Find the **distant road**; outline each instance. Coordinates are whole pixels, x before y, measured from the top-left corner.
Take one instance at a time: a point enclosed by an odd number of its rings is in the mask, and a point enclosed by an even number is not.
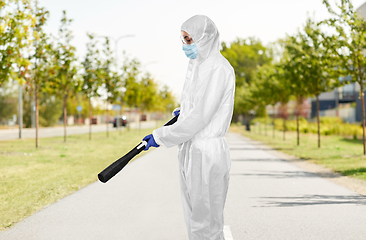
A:
[[[50,127],[48,128],[39,128],[39,137],[42,138],[48,137],[63,136],[64,132],[64,127]],[[4,140],[17,139],[19,138],[19,129],[0,129],[0,140]],[[82,134],[89,133],[89,125],[84,125],[80,126],[67,126],[67,135]],[[23,128],[22,131],[22,139],[31,138],[35,138],[35,128]],[[99,132],[106,131],[106,124],[101,124],[97,125],[92,125],[92,132]],[[152,128],[157,127],[155,121],[150,121],[146,122],[141,122],[141,128]],[[138,128],[138,123],[134,122],[130,123],[130,128]],[[109,127],[109,131],[116,131],[116,130],[111,123]]]

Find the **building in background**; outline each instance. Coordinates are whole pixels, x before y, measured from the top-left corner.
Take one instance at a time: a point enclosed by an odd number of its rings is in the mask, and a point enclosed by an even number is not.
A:
[[[342,118],[345,122],[362,122],[362,106],[360,96],[359,98],[360,87],[358,83],[352,83],[336,89],[334,91],[322,93],[319,97],[319,102],[320,116],[338,116]],[[312,118],[316,117],[316,98],[310,98],[307,100],[311,102],[311,112],[310,117]],[[356,10],[360,15],[366,19],[366,2]]]
[[[359,85],[356,83],[351,83],[344,86],[337,88],[330,92],[321,93],[319,97],[319,104],[320,116],[338,116],[342,118],[346,122],[353,122],[362,120],[362,115],[358,116],[356,109],[357,104],[361,104],[361,102],[358,103]],[[315,119],[316,115],[316,97],[307,99],[311,102],[311,112],[310,117]]]

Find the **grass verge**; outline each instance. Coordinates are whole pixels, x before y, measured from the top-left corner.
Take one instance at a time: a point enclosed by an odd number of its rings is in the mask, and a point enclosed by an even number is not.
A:
[[[321,148],[318,148],[318,139],[317,134],[307,133],[300,134],[300,145],[297,146],[297,132],[286,132],[285,136],[285,140],[283,140],[283,131],[275,131],[275,135],[273,139],[272,126],[267,126],[267,135],[265,135],[264,127],[252,126],[250,132],[245,130],[245,126],[231,126],[230,130],[241,134],[254,140],[257,140],[267,144],[275,149],[297,157],[313,163],[319,164],[343,175],[348,176],[366,181],[366,158],[363,154],[363,144],[362,140],[355,140],[346,138],[339,136],[321,136]]]
[[[115,160],[124,154],[140,142],[144,135],[151,133],[152,129],[147,129],[135,130],[131,129],[130,131],[123,130],[121,134],[116,131],[110,131],[108,139],[105,132],[93,133],[91,141],[88,134],[68,136],[67,142],[63,143],[63,137],[43,138],[39,140],[40,147],[35,149],[35,139],[0,141],[0,230],[7,228],[36,212],[48,205],[64,197],[97,180],[97,174]]]

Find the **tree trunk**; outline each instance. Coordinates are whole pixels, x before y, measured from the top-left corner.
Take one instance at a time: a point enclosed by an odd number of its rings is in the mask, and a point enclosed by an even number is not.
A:
[[[273,105],[273,118],[272,120],[273,124],[273,138],[275,138],[275,105]]]
[[[36,83],[35,85],[35,107],[36,115],[35,113],[36,129],[36,147],[37,149],[39,145],[38,142],[38,136],[39,120],[38,103],[38,87]]]
[[[256,121],[253,125],[253,133],[258,133],[257,125]],[[253,119],[254,119],[254,118],[253,117]]]
[[[320,144],[320,124],[319,109],[319,95],[316,95],[317,112],[317,116],[318,132],[318,147],[319,149],[321,145]]]
[[[129,121],[128,119],[129,122],[127,124],[127,130],[130,131],[130,123],[132,120],[132,111],[130,106],[129,111]]]
[[[286,120],[287,119],[283,118],[283,139],[285,142],[285,138],[286,126]]]
[[[361,93],[359,94],[361,94],[362,110],[362,115],[363,121],[362,119],[363,135],[363,149],[364,155],[366,155],[365,138],[365,112],[364,95],[364,88],[362,84],[360,84],[361,88]]]
[[[297,144],[299,147],[300,143],[300,139],[299,124],[299,116],[300,115],[296,114],[297,122]]]
[[[67,136],[66,130],[67,122],[67,113],[66,102],[67,96],[64,92],[63,101],[63,105],[64,121],[64,142],[66,142]]]
[[[89,98],[89,140],[91,140],[91,132],[92,118],[92,111],[91,98]]]
[[[23,106],[22,91],[22,87],[19,83],[18,92],[18,105],[19,107],[18,112],[18,116],[19,132],[19,139],[23,138],[22,137],[23,120]]]
[[[142,112],[140,112],[139,117],[139,133],[141,130],[141,126],[142,116]]]
[[[35,62],[35,96],[35,106],[36,114],[35,119],[36,123],[36,148],[38,148],[38,134],[39,120],[38,103],[38,97],[37,74],[38,73],[37,68],[38,70],[37,63],[37,55],[36,53]],[[35,41],[35,44],[36,48],[35,50],[37,54],[37,41]],[[36,11],[37,11],[37,7],[38,1],[36,1],[35,4]]]
[[[267,125],[267,115],[265,118],[264,131],[265,129],[265,136],[267,136],[267,127],[266,129]]]
[[[123,104],[121,104],[121,111],[120,109],[121,113],[121,117],[123,115],[122,112],[123,108]],[[121,135],[122,129],[122,125],[121,128],[119,130],[119,135]],[[128,120],[130,119],[127,119],[126,127],[128,127]]]
[[[109,114],[108,110],[109,112],[108,107],[108,101],[106,101],[106,134],[108,139],[109,135],[109,128],[108,127],[109,123],[108,118]]]

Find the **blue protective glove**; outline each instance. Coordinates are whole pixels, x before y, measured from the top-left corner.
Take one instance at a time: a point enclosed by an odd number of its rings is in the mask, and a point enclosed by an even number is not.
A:
[[[174,116],[178,116],[180,114],[180,110],[175,111],[173,112]]]
[[[172,113],[173,118],[174,117],[179,115],[180,113],[180,107],[176,108],[175,108]]]
[[[146,136],[143,138],[144,139],[142,140],[147,142],[147,146],[145,147],[144,151],[146,151],[151,147],[156,147],[156,148],[160,146],[156,143],[154,138],[152,134],[150,134]]]

